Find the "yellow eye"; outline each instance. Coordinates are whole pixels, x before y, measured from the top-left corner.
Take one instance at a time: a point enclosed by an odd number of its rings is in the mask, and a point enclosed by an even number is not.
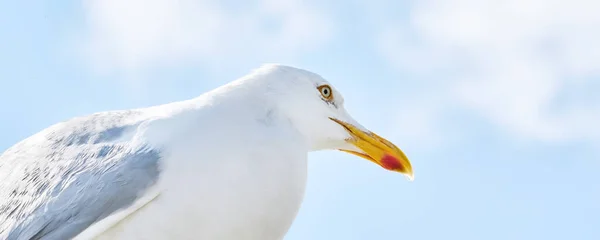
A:
[[[331,87],[327,85],[321,85],[323,86],[319,86],[318,89],[323,97],[327,100],[329,101],[333,99],[332,91]]]

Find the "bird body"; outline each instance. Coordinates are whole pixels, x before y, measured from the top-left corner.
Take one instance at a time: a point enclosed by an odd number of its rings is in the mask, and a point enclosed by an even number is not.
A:
[[[295,217],[303,198],[307,173],[307,147],[302,135],[275,109],[265,103],[256,104],[252,102],[231,100],[230,102],[192,104],[191,108],[180,113],[188,116],[162,119],[148,126],[146,137],[152,142],[168,142],[172,145],[163,154],[164,170],[157,187],[160,189],[156,197],[143,201],[140,208],[102,234],[99,239],[282,239]],[[159,129],[182,129],[176,133],[170,132],[153,132],[154,128]],[[234,110],[237,118],[212,117],[234,114],[229,110]],[[223,146],[236,146],[234,149]],[[242,114],[237,108],[244,109]],[[178,224],[171,224],[175,219]],[[161,216],[158,220],[154,216]]]
[[[302,203],[307,175],[307,155],[309,151],[338,147],[359,154],[369,155],[347,143],[352,135],[351,130],[362,129],[341,107],[343,98],[330,101],[319,97],[323,93],[304,91],[289,91],[289,89],[309,89],[327,84],[320,76],[300,69],[277,65],[267,65],[246,76],[193,99],[145,108],[97,113],[56,124],[18,143],[0,155],[0,239],[14,240],[21,239],[211,239],[219,240],[242,239],[282,239],[291,225]],[[343,128],[322,114],[345,120],[354,124]],[[309,107],[306,112],[297,112],[302,106]],[[398,157],[398,152],[392,149],[388,151]],[[329,115],[330,108],[339,111]],[[338,92],[330,88],[331,94]]]

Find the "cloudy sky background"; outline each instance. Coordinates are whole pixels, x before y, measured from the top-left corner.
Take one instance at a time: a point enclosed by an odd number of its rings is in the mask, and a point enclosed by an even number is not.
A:
[[[397,143],[413,161],[416,182],[409,183],[402,176],[385,171],[371,163],[339,152],[320,152],[311,154],[308,187],[304,204],[286,240],[317,239],[600,239],[600,126],[600,13],[600,4],[592,1],[525,0],[315,1],[281,1],[109,0],[59,1],[0,1],[0,151],[58,121],[99,111],[140,107],[191,98],[243,75],[266,62],[284,63],[314,71],[332,82],[347,98],[346,108],[366,126]]]

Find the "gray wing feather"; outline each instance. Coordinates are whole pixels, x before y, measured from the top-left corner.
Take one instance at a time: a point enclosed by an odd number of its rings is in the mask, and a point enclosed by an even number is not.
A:
[[[160,172],[159,168],[160,152],[144,144],[132,141],[133,137],[137,134],[139,125],[148,119],[140,112],[124,111],[100,113],[86,117],[73,119],[50,127],[10,148],[0,156],[0,239],[14,240],[29,239],[68,239],[73,238],[95,222],[99,221],[120,209],[128,207],[150,187],[156,182]]]

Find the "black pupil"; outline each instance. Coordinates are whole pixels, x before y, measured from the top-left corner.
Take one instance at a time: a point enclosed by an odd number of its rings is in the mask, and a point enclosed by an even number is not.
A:
[[[329,91],[326,87],[324,90],[323,88],[323,93],[326,95],[330,94],[329,93]]]

